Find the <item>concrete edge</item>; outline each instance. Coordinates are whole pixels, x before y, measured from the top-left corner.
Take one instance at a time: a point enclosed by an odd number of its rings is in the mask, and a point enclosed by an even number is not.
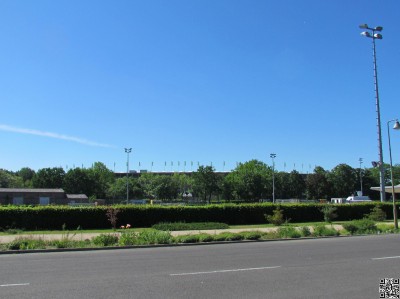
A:
[[[113,250],[140,249],[143,248],[155,248],[176,247],[197,246],[220,245],[225,244],[248,243],[254,243],[256,242],[261,243],[265,242],[288,241],[294,241],[305,240],[320,239],[339,238],[348,237],[367,236],[365,235],[342,235],[340,236],[331,236],[311,237],[289,238],[276,239],[258,240],[249,240],[227,241],[205,242],[189,243],[167,244],[138,245],[124,246],[97,247],[73,248],[65,248],[43,249],[21,250],[10,250],[0,251],[0,255],[22,254],[35,253],[55,253],[62,252],[95,251],[106,250],[104,251]]]

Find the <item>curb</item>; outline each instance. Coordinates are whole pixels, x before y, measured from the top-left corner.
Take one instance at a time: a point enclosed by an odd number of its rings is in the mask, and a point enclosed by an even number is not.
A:
[[[112,250],[141,249],[144,248],[156,248],[175,247],[198,246],[220,245],[225,244],[250,243],[262,243],[266,242],[287,241],[311,240],[316,239],[322,239],[339,238],[348,237],[367,236],[365,235],[343,235],[341,236],[329,236],[313,237],[291,238],[276,239],[258,240],[249,240],[227,241],[205,242],[189,243],[167,244],[140,245],[122,246],[98,247],[72,248],[65,248],[43,249],[19,250],[10,250],[0,251],[0,255],[22,254],[35,253],[46,253],[69,252],[89,251]]]

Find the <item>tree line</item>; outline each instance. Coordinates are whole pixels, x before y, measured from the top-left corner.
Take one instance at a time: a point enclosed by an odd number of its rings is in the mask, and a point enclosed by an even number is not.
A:
[[[74,168],[67,171],[60,167],[44,168],[35,171],[27,167],[22,168],[16,172],[0,169],[0,188],[63,188],[68,194],[85,194],[92,199],[105,199],[110,203],[116,203],[126,199],[127,185],[128,181],[129,199],[141,199],[146,198],[164,200],[168,201],[185,199],[194,197],[205,202],[211,202],[211,200],[256,202],[265,199],[272,199],[272,179],[274,175],[275,187],[275,198],[280,199],[296,198],[301,199],[329,199],[333,197],[347,197],[361,189],[361,175],[363,193],[373,199],[379,199],[379,192],[369,190],[373,186],[379,186],[379,168],[353,168],[346,164],[339,164],[330,171],[318,166],[310,174],[301,174],[295,170],[289,172],[275,171],[268,165],[258,160],[252,160],[243,163],[239,163],[235,169],[226,174],[216,172],[212,166],[199,166],[197,170],[191,174],[177,173],[170,175],[150,173],[142,173],[139,177],[117,178],[113,172],[100,162],[95,162],[91,168]],[[400,165],[394,165],[394,178],[400,178]],[[386,172],[386,185],[390,184],[389,168],[385,166]],[[398,179],[393,183],[398,184]]]

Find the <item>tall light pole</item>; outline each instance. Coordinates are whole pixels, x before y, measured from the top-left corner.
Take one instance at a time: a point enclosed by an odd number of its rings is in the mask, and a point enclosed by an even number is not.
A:
[[[272,153],[271,152],[270,157],[272,160],[273,171],[272,175],[273,173],[272,179],[273,177],[273,193],[272,191],[273,199],[273,203],[275,203],[275,164],[274,159],[276,158],[276,154]]]
[[[394,182],[393,175],[392,158],[391,147],[390,132],[389,125],[391,122],[395,122],[393,129],[399,130],[400,128],[400,124],[398,120],[396,119],[394,119],[387,122],[388,139],[389,145],[390,166],[391,182],[392,192],[393,212],[394,226],[397,230],[398,226],[397,215],[397,210],[396,206],[395,197]]]
[[[132,148],[125,148],[125,153],[127,153],[127,166],[126,183],[126,190],[127,188],[126,198],[127,204],[129,200],[129,155],[131,152]]]
[[[363,195],[363,191],[362,180],[362,168],[363,158],[359,158],[360,168],[360,187],[361,195]]]
[[[381,202],[385,201],[385,190],[384,169],[383,159],[382,146],[381,125],[380,110],[379,96],[378,87],[377,65],[376,60],[376,50],[375,39],[382,39],[382,35],[375,32],[380,32],[384,29],[381,25],[373,28],[369,27],[367,24],[363,24],[358,27],[362,29],[366,29],[369,31],[364,31],[360,34],[366,37],[372,38],[373,50],[374,79],[375,92],[376,102],[377,124],[378,138],[379,162],[380,178],[380,198]]]

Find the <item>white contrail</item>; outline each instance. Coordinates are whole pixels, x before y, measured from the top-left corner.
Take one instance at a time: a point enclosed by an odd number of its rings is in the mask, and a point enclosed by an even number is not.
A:
[[[111,148],[116,147],[111,145],[99,143],[84,139],[76,137],[64,135],[56,133],[42,131],[31,129],[14,127],[2,124],[0,124],[0,130],[5,131],[26,134],[41,136],[70,141],[78,143],[92,146],[103,147],[107,147]]]

